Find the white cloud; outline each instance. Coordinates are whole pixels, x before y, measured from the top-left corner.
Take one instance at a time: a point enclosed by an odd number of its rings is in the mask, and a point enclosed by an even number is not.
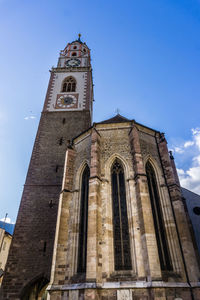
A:
[[[200,155],[196,156],[193,158],[193,161],[197,163],[199,166],[200,164]]]
[[[6,219],[6,223],[14,224],[13,220],[12,222],[11,220],[8,216]],[[3,221],[4,223],[5,219],[6,218],[2,218],[1,220],[0,218],[0,221]]]
[[[179,177],[181,185],[182,186],[198,194],[200,194],[200,166],[196,166],[198,167],[192,167],[190,168],[185,172],[181,174],[179,172]]]
[[[179,154],[183,154],[185,152],[186,148],[194,146],[200,151],[200,128],[196,127],[198,128],[192,129],[191,128],[192,134],[192,140],[189,140],[185,142],[178,145],[175,145],[172,149],[172,151]]]
[[[31,119],[35,119],[37,117],[30,115],[32,116],[27,116],[23,119],[27,120]]]
[[[180,147],[174,147],[174,152],[181,154],[185,151]]]
[[[194,141],[188,141],[184,143],[184,148],[186,148],[194,145]]]
[[[195,128],[197,129],[192,129],[192,132],[194,137],[195,143],[200,151],[200,128]]]
[[[196,166],[198,167],[194,167],[188,168],[190,169],[185,172],[190,176],[190,178],[194,181],[200,181],[200,166]]]
[[[181,186],[182,186],[198,194],[200,194],[200,128],[196,128],[191,130],[192,132],[192,138],[190,141],[186,141],[183,145],[179,145],[174,147],[174,151],[178,154],[176,155],[181,155],[182,162],[184,159],[184,154],[185,154],[183,149],[186,148],[191,147],[190,150],[188,149],[187,151],[192,151],[190,152],[195,154],[191,160],[190,165],[187,170],[183,170],[182,168],[177,168],[177,170],[179,177]]]
[[[184,173],[186,172],[182,169],[178,169],[177,167],[177,172],[179,176],[186,174]]]

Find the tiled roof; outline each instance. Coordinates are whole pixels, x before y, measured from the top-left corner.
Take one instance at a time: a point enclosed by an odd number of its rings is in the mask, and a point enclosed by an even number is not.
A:
[[[119,114],[117,114],[117,115],[109,119],[105,120],[101,122],[98,123],[102,124],[115,123],[119,123],[131,121],[131,120],[128,119],[124,117]]]

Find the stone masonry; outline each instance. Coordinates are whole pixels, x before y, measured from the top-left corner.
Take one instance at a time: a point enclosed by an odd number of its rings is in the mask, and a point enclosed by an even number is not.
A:
[[[91,126],[93,94],[92,73],[90,62],[90,51],[86,44],[81,41],[79,36],[79,39],[67,45],[64,50],[60,52],[58,63],[56,68],[52,68],[48,87],[40,122],[34,145],[20,206],[13,239],[11,247],[1,293],[1,299],[27,299],[35,297],[38,298],[47,283],[49,282],[52,262],[53,249],[59,202],[60,195],[69,198],[69,192],[61,189],[62,185],[66,149],[70,144],[72,139]],[[63,81],[72,77],[75,87],[69,86],[67,90],[63,91]],[[58,97],[62,96],[59,106],[57,101]],[[77,56],[76,60],[73,59],[74,52]],[[76,103],[71,103],[72,99],[75,99]],[[68,61],[73,63],[67,65]],[[77,63],[76,67],[72,64]]]
[[[41,277],[46,278],[47,283],[50,278],[51,263],[54,239],[57,215],[58,202],[62,184],[64,164],[66,148],[70,140],[84,129],[88,128],[90,123],[90,115],[88,111],[83,112],[75,112],[43,113],[39,127],[34,147],[27,177],[18,216],[13,239],[9,255],[6,274],[5,275],[3,289],[3,299],[19,299],[24,287],[29,283]],[[63,124],[63,118],[67,118],[67,122]],[[62,145],[58,144],[63,137]]]
[[[0,296],[2,300],[141,300],[200,300],[199,263],[189,227],[175,165],[172,155],[168,153],[167,144],[164,134],[118,115],[108,120],[91,125],[93,102],[93,85],[90,49],[80,39],[80,34],[78,39],[68,44],[60,54],[56,68],[52,68],[49,84],[24,188],[14,234]]]
[[[50,283],[47,289],[51,300],[77,299],[107,299],[112,300],[131,299],[199,299],[200,295],[199,282],[199,268],[192,243],[179,192],[180,188],[175,180],[174,173],[167,148],[166,141],[161,133],[116,115],[113,119],[100,123],[94,124],[92,128],[77,137],[73,141],[72,149],[67,150],[65,166],[65,175],[62,189],[67,192],[61,194],[60,203],[63,207],[58,215],[57,228],[57,241],[54,246],[54,259]],[[130,237],[132,270],[126,271],[116,271],[114,267],[113,228],[111,181],[111,167],[116,158],[122,162],[124,168],[126,187],[126,196]],[[155,169],[166,232],[173,269],[169,271],[161,271],[154,225],[146,175],[145,166],[148,160]],[[77,275],[77,262],[79,217],[81,185],[81,175],[86,163],[90,168],[88,215],[88,223],[87,266],[85,279]]]

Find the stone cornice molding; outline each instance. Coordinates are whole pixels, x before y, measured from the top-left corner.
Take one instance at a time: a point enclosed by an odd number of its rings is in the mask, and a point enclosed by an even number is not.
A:
[[[72,67],[74,68],[68,67],[69,68],[65,67],[61,68],[62,67],[55,68],[57,67],[52,67],[51,71],[50,69],[49,71],[53,73],[59,73],[74,72],[85,72],[92,71],[92,68],[90,67]]]

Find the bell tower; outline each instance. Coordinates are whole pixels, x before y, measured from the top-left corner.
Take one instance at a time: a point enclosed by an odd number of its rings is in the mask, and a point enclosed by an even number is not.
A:
[[[90,60],[90,50],[85,43],[82,42],[79,35],[78,39],[67,45],[64,50],[60,52],[57,67],[51,69],[50,74],[50,78],[45,101],[33,149],[17,219],[13,240],[10,251],[2,289],[3,299],[28,299],[33,295],[38,295],[49,281],[52,261],[53,246],[55,234],[58,204],[62,186],[64,164],[66,149],[69,145],[74,137],[90,127],[92,115],[93,93],[92,72]]]
[[[78,40],[74,41],[66,46],[64,50],[60,52],[60,58],[59,56],[57,67],[52,69],[53,77],[53,81],[46,99],[44,110],[50,112],[57,111],[89,111],[91,117],[92,113],[93,87],[92,82],[92,78],[90,58],[90,51],[86,44],[81,42],[79,34]]]

